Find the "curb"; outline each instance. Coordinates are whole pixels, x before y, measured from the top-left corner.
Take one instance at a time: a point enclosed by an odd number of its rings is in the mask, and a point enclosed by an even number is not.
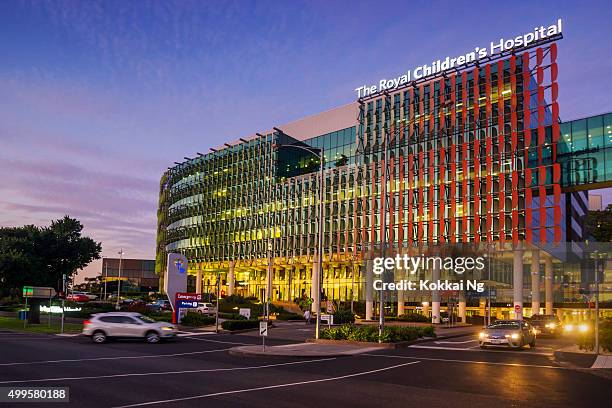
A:
[[[569,368],[575,369],[590,370],[593,364],[597,357],[595,354],[560,351],[553,351],[553,358],[556,363],[564,367]]]
[[[319,354],[299,354],[301,353],[292,354],[288,353],[284,354],[279,354],[265,353],[262,351],[250,351],[249,348],[255,347],[260,348],[260,345],[254,346],[241,346],[230,348],[228,351],[229,354],[234,356],[251,357],[283,358],[327,358],[350,357],[362,354],[363,353],[375,351],[381,348],[371,345],[368,347],[364,347],[362,351],[358,349],[351,352],[347,351],[323,352]],[[268,346],[272,348],[276,346]]]
[[[383,349],[391,349],[404,348],[412,344],[418,343],[420,339],[395,343],[378,343],[344,340],[314,339],[306,339],[306,343],[326,344],[339,345],[351,345],[358,346],[371,347]]]

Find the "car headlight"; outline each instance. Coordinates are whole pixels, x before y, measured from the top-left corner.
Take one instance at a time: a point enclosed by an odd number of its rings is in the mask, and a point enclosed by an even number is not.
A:
[[[479,338],[482,338],[480,339],[488,337],[488,334],[484,332],[480,332],[479,334]]]
[[[513,333],[510,335],[511,339],[515,340],[519,339],[519,334],[517,333]]]
[[[173,331],[174,329],[175,328],[168,326],[164,326],[166,327],[161,327],[162,330],[167,331]]]
[[[574,330],[574,325],[572,324],[566,324],[564,328],[566,332],[567,331],[570,332]]]
[[[546,327],[549,328],[553,329],[557,326],[556,325],[555,323],[550,323],[546,324]]]
[[[588,331],[588,325],[584,324],[582,324],[578,326],[578,330],[581,332],[585,332]]]

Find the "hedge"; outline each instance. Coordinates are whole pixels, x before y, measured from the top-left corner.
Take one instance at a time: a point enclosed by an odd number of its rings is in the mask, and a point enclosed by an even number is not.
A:
[[[280,313],[275,317],[279,320],[286,320],[291,321],[300,320],[304,320],[304,318],[302,315],[295,313],[285,311]]]
[[[389,321],[412,322],[422,322],[427,323],[431,321],[432,320],[428,317],[424,315],[417,313],[407,313],[403,315],[396,317],[386,318],[385,320]]]
[[[216,320],[215,317],[211,317],[199,313],[193,312],[188,312],[181,320],[181,324],[186,326],[195,327],[204,326],[214,324]]]
[[[334,324],[354,323],[355,319],[355,314],[353,313],[349,310],[337,310],[333,315],[333,320]]]
[[[248,320],[227,320],[222,323],[222,328],[230,331],[248,329],[255,328],[259,327],[259,320],[255,319]]]
[[[612,319],[601,319],[599,326],[599,339],[600,347],[605,351],[612,352]],[[594,351],[594,322],[589,322],[589,331],[585,334],[581,334],[577,336],[576,341],[580,349],[590,351]]]
[[[337,327],[322,329],[321,336],[322,339],[338,340],[346,340],[366,342],[378,342],[379,338],[378,331],[378,327],[373,325],[359,326],[351,324],[348,324]],[[391,343],[414,340],[424,337],[436,337],[433,326],[418,327],[385,326],[381,340],[384,343]]]

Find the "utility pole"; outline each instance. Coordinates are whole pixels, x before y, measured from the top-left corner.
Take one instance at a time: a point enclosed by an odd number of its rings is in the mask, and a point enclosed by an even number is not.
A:
[[[119,263],[118,278],[118,287],[116,305],[116,310],[120,310],[120,298],[121,282],[122,262],[122,257],[124,253],[122,249],[117,253],[120,255]]]
[[[382,214],[381,237],[381,256],[384,260],[386,256],[387,238],[387,217],[388,213],[387,181],[389,174],[389,128],[385,129],[384,152],[384,167],[382,170],[384,174],[382,182],[381,205],[383,209]],[[384,301],[385,297],[382,288],[379,292],[379,338],[378,342],[381,343],[384,330]],[[385,111],[390,106],[389,95],[385,93]]]
[[[218,333],[219,329],[219,316],[220,298],[221,278],[220,271],[218,271],[217,274],[217,299],[216,310],[215,315],[216,313],[215,324],[215,333]]]
[[[66,287],[66,274],[62,274],[62,288],[64,296],[62,298],[61,304],[62,304],[61,325],[61,329],[60,333],[64,333],[65,312],[65,307]]]
[[[319,198],[319,208],[318,253],[318,268],[317,291],[316,317],[315,338],[320,339],[320,325],[321,303],[321,293],[323,269],[323,256],[324,252],[323,247],[324,210],[325,190],[324,165],[324,149],[321,147],[319,161],[320,161],[319,178],[320,183],[319,187],[320,191]]]
[[[104,290],[104,298],[105,302],[108,298],[107,297],[107,289],[108,271],[108,260],[105,258],[103,258],[103,262],[105,265],[105,271]]]

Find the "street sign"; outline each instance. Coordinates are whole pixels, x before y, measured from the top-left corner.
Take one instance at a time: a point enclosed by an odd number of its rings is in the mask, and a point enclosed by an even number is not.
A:
[[[239,311],[239,315],[246,317],[246,319],[250,319],[251,313],[251,309],[249,308],[240,308]]]
[[[23,297],[30,298],[41,298],[48,299],[54,297],[56,293],[55,289],[51,287],[42,287],[28,286],[24,286],[22,293]]]
[[[331,314],[321,314],[321,321],[326,321],[330,326],[333,325],[333,315]]]
[[[202,300],[202,294],[194,293],[189,293],[180,292],[176,293],[176,299],[177,301],[181,300],[190,301],[195,301],[197,302]]]
[[[259,328],[259,332],[260,336],[268,337],[268,326],[266,321],[261,321],[260,324]]]
[[[514,307],[516,313],[520,313],[521,311],[521,305],[517,304]]]
[[[177,300],[176,305],[177,308],[196,308],[198,307],[198,303],[197,301],[185,300]]]

